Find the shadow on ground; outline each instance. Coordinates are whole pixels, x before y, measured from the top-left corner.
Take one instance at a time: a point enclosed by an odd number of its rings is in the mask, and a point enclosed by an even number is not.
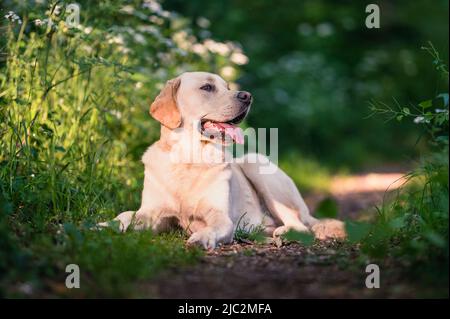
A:
[[[365,267],[357,266],[358,248],[347,244],[335,242],[317,243],[307,248],[300,244],[292,243],[279,247],[272,244],[253,244],[236,242],[232,245],[223,246],[206,254],[200,263],[190,268],[168,270],[151,283],[141,285],[142,294],[149,297],[168,298],[341,298],[414,297],[416,289],[413,284],[406,282],[395,273],[388,270],[383,272],[384,276],[381,289],[368,289],[365,285]],[[328,195],[318,194],[307,196],[305,200],[313,212],[319,201],[330,195],[339,205],[340,219],[359,219],[363,211],[365,215],[374,214],[375,206],[381,204],[386,195],[384,191],[389,185],[393,189],[392,183],[399,178],[398,174],[369,174],[334,181],[331,188],[332,192]]]

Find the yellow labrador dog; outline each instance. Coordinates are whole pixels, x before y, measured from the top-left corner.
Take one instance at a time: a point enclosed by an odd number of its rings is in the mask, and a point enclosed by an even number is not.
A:
[[[200,245],[206,249],[214,249],[218,244],[231,242],[237,227],[263,227],[266,233],[277,237],[291,229],[302,232],[313,232],[318,239],[345,237],[344,224],[336,220],[318,220],[310,215],[308,208],[292,180],[282,171],[262,155],[248,154],[238,163],[224,160],[229,154],[224,146],[234,142],[243,143],[242,131],[237,126],[249,112],[252,101],[251,93],[243,91],[232,91],[223,79],[217,75],[204,72],[187,72],[168,82],[151,105],[150,114],[161,123],[161,138],[148,148],[142,159],[145,166],[145,175],[141,206],[137,212],[129,211],[121,213],[114,219],[120,222],[120,227],[124,232],[130,225],[135,229],[144,229],[149,228],[156,233],[168,230],[179,225],[189,233],[188,244]],[[273,174],[261,174],[259,169],[261,165],[273,165]]]

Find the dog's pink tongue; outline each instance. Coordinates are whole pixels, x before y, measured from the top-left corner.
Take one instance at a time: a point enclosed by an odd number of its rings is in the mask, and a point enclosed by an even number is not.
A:
[[[244,139],[242,129],[231,124],[225,123],[216,123],[216,125],[225,130],[225,133],[229,135],[236,143],[240,144],[244,144]]]

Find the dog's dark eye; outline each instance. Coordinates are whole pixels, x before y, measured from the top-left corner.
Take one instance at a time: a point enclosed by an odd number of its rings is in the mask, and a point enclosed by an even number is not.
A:
[[[207,91],[207,92],[211,92],[215,89],[214,88],[211,84],[206,84],[204,85],[199,89]]]

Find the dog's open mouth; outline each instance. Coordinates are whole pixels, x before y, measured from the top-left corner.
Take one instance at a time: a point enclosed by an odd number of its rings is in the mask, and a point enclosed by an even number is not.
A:
[[[247,112],[243,112],[232,120],[225,122],[219,122],[207,119],[201,120],[201,133],[210,139],[214,139],[224,141],[233,141],[239,144],[244,144],[244,138],[243,134],[242,129],[237,126],[245,117]]]

